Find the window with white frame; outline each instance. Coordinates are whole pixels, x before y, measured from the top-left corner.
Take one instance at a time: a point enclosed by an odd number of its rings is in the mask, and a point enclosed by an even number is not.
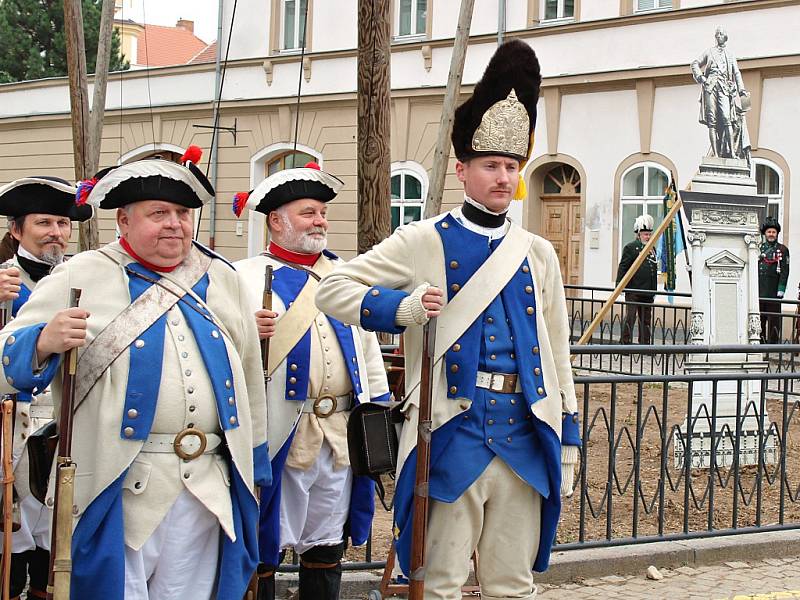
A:
[[[634,7],[636,12],[664,9],[672,8],[672,0],[634,0]]]
[[[543,13],[543,21],[553,21],[570,19],[574,19],[575,9],[575,0],[544,0]]]
[[[281,0],[281,43],[280,48],[284,50],[298,50],[302,48],[305,43],[305,29],[308,0]]]
[[[768,196],[768,216],[772,217],[780,223],[783,223],[783,180],[781,172],[773,163],[761,159],[753,158],[753,170],[757,188],[757,194]]]
[[[422,219],[425,194],[425,183],[423,177],[411,169],[401,168],[392,170],[391,183],[391,208],[392,232],[401,225]]]
[[[635,238],[633,227],[634,222],[637,217],[644,214],[650,214],[654,219],[656,226],[663,218],[663,200],[669,181],[669,175],[666,169],[654,163],[639,163],[626,170],[622,177],[620,205],[620,249]]]
[[[427,18],[427,10],[428,0],[395,0],[396,11],[397,37],[422,36],[426,34]]]

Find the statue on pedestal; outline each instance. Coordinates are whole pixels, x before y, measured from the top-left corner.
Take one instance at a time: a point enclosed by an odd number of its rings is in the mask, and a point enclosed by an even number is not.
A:
[[[717,27],[715,33],[716,45],[703,52],[700,57],[691,63],[691,69],[695,80],[703,86],[700,96],[700,114],[699,121],[708,127],[712,156],[745,160],[750,163],[750,142],[744,115],[750,108],[750,94],[745,88],[735,56],[726,47],[728,36],[723,27]]]

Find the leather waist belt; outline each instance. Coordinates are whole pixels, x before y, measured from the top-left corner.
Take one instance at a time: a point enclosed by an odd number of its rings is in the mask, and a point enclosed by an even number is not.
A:
[[[188,428],[176,434],[167,434],[151,433],[143,444],[142,452],[159,453],[176,453],[181,459],[192,460],[204,454],[212,454],[218,452],[222,442],[221,435],[203,432],[194,428]]]
[[[517,374],[492,373],[478,371],[476,379],[476,387],[482,388],[501,393],[521,393],[521,388],[519,378]]]
[[[317,398],[308,398],[303,405],[302,410],[303,413],[312,413],[321,418],[326,418],[337,412],[349,411],[352,407],[353,394],[349,393],[341,396],[336,396],[329,394],[322,395]]]

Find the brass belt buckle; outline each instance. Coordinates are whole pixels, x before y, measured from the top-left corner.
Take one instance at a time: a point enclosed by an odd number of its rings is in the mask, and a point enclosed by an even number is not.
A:
[[[190,461],[195,459],[202,455],[205,451],[207,446],[207,438],[204,432],[195,428],[187,428],[177,434],[173,442],[173,448],[176,455],[185,460]],[[198,449],[191,453],[186,452],[181,445],[183,440],[186,436],[195,436],[201,441]]]
[[[316,416],[320,418],[327,418],[335,412],[337,407],[337,401],[336,397],[330,394],[324,394],[316,399],[313,404],[313,411]]]

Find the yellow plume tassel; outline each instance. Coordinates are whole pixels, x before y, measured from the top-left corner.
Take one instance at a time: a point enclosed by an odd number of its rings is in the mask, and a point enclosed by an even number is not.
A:
[[[524,200],[527,195],[527,187],[523,178],[522,173],[528,161],[521,161],[519,167],[520,175],[517,188],[513,196],[513,200]]]

